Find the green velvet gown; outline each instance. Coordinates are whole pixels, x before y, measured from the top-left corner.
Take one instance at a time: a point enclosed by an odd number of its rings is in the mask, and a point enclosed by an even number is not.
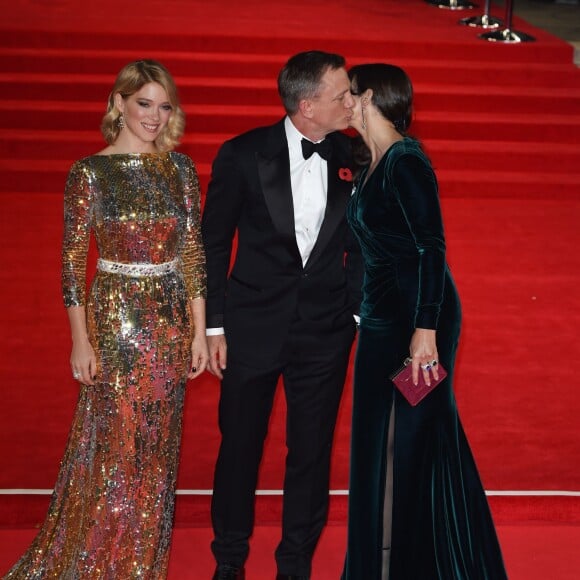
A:
[[[365,262],[364,294],[355,366],[347,558],[343,575],[344,580],[501,580],[507,577],[489,508],[473,457],[459,419],[452,387],[462,313],[457,292],[445,259],[445,243],[436,179],[430,164],[417,142],[407,137],[391,146],[365,184],[366,169],[348,207],[349,221],[360,242]],[[439,359],[449,376],[416,407],[411,407],[388,379],[409,354],[410,339],[415,328],[436,328]]]

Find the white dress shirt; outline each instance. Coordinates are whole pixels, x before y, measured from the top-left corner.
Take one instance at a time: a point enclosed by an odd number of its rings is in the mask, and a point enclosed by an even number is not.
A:
[[[285,118],[285,127],[289,151],[291,186],[292,190],[296,239],[304,267],[308,259],[317,239],[324,216],[326,207],[328,178],[327,161],[315,153],[308,159],[304,159],[302,151],[301,140],[305,137],[295,127],[289,117]]]

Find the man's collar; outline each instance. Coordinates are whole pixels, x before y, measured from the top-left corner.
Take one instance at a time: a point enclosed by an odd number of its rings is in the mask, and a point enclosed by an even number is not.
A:
[[[312,141],[305,135],[300,132],[296,127],[289,116],[286,116],[284,123],[286,133],[289,145],[295,147],[299,150],[301,150],[301,141],[303,138]],[[317,143],[324,140],[324,136],[322,139],[313,142]]]

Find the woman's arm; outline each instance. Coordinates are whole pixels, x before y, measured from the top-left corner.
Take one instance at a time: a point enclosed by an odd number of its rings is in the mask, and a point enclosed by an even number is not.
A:
[[[86,268],[91,226],[91,191],[86,167],[78,162],[72,166],[68,176],[64,194],[64,228],[62,250],[62,292],[69,319],[73,345],[70,360],[73,377],[85,384],[92,385],[97,372],[96,356],[88,338],[85,309],[86,293]]]
[[[418,259],[418,284],[415,308],[414,328],[436,329],[444,292],[446,261],[445,257],[446,249],[436,177],[431,166],[426,159],[416,154],[405,154],[396,161],[393,170],[392,180],[397,198],[416,248]]]
[[[189,304],[193,328],[193,336],[191,348],[192,359],[188,378],[192,379],[197,377],[207,368],[209,356],[206,334],[206,285],[207,281],[205,253],[201,233],[200,189],[197,173],[192,161],[187,157],[186,176],[184,180],[184,196],[187,214],[185,237],[181,257],[183,272],[186,288],[189,298]]]
[[[416,247],[419,258],[418,284],[415,311],[414,324],[415,329],[410,342],[409,351],[412,359],[414,384],[418,384],[419,373],[422,372],[426,383],[430,384],[430,369],[425,370],[425,365],[429,365],[434,378],[438,379],[437,364],[433,365],[433,361],[439,361],[436,343],[436,330],[441,306],[443,299],[446,263],[445,258],[446,247],[436,178],[431,166],[426,159],[417,155],[408,154],[401,157],[395,165],[393,175],[393,181],[396,187],[398,200]]]

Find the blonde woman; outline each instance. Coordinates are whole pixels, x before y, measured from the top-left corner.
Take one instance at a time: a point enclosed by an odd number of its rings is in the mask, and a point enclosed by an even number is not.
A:
[[[183,406],[186,381],[198,377],[209,362],[205,334],[205,257],[200,235],[200,194],[195,166],[187,156],[171,151],[183,133],[184,119],[173,79],[163,65],[149,59],[128,64],[120,72],[112,90],[101,128],[108,146],[98,153],[73,163],[65,188],[62,287],[72,335],[71,374],[80,384],[80,395],[69,438],[46,521],[30,548],[6,576],[11,579],[38,578],[145,579],[158,580],[166,577],[171,534]],[[99,255],[96,273],[88,294],[85,289],[87,253],[91,231],[96,239]]]

